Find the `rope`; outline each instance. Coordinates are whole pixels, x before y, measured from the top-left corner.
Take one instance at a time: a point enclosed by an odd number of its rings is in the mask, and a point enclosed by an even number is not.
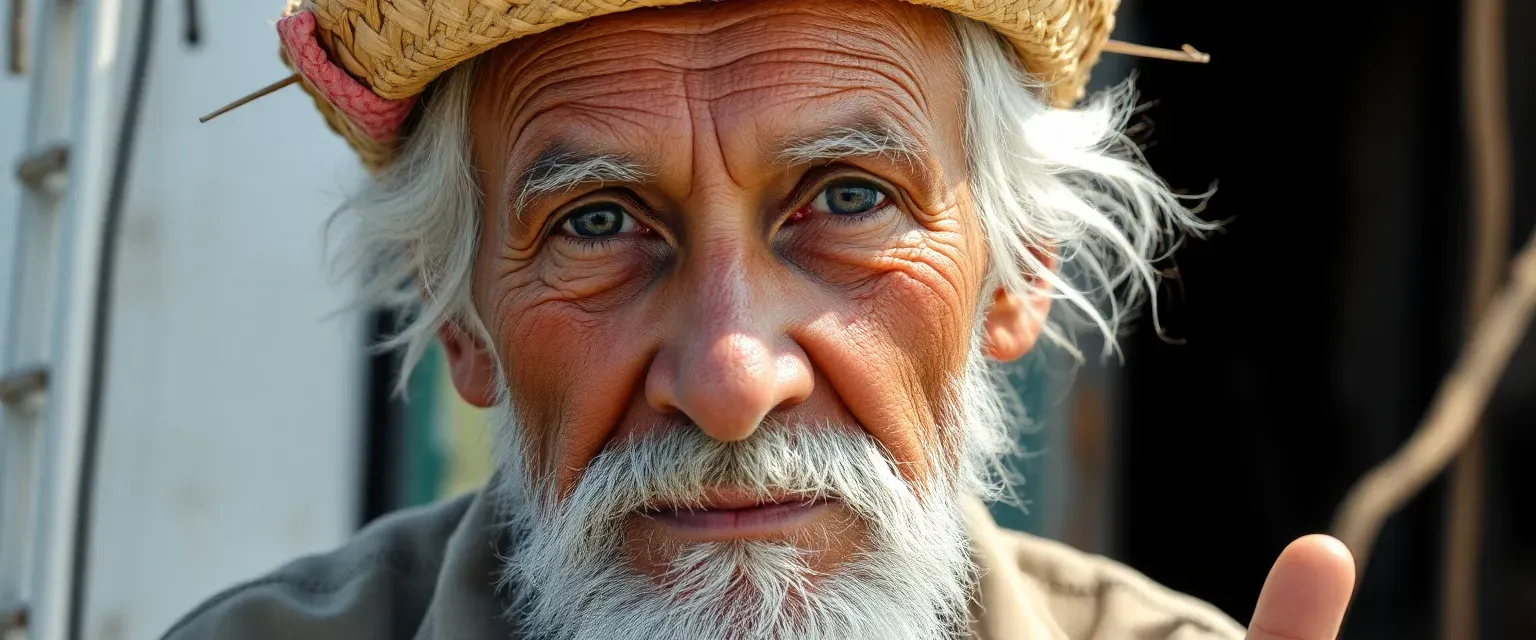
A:
[[[1355,556],[1358,572],[1367,566],[1374,541],[1385,519],[1399,509],[1447,464],[1471,437],[1488,399],[1536,312],[1536,232],[1515,259],[1511,281],[1492,299],[1451,372],[1443,382],[1424,421],[1406,445],[1352,488],[1338,511],[1333,534],[1345,543]]]
[[[1505,83],[1503,8],[1502,0],[1468,0],[1465,8],[1463,72],[1474,217],[1472,264],[1467,309],[1468,327],[1478,319],[1498,285],[1502,268],[1508,256],[1511,207],[1511,163]],[[1477,637],[1477,567],[1483,528],[1483,480],[1486,437],[1480,429],[1473,433],[1451,471],[1448,506],[1444,516],[1446,533],[1442,550],[1441,637],[1450,640]]]

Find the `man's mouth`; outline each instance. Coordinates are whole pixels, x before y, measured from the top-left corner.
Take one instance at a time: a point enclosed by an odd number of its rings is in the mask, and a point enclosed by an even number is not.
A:
[[[766,500],[737,491],[713,491],[698,503],[683,505],[656,505],[644,513],[683,538],[702,542],[779,536],[806,524],[830,505],[828,499],[789,495],[772,497]]]

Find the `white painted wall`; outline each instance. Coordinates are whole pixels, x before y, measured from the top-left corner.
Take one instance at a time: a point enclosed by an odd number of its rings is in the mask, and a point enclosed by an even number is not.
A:
[[[293,87],[202,126],[196,118],[214,107],[285,76],[272,23],[281,9],[281,0],[200,1],[204,43],[195,50],[184,44],[183,2],[160,2],[156,47],[121,241],[112,318],[110,360],[90,556],[84,637],[101,640],[152,639],[207,596],[305,553],[325,550],[343,542],[356,526],[365,354],[362,322],[355,314],[327,317],[342,304],[345,292],[332,284],[322,256],[321,224],[360,171],[343,143],[327,130],[304,93]]]

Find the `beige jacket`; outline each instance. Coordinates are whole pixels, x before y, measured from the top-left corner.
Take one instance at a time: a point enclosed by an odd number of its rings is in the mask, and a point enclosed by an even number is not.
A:
[[[502,615],[506,605],[494,588],[499,573],[497,521],[488,502],[477,495],[395,514],[370,525],[344,547],[326,554],[299,559],[269,575],[222,592],[193,610],[166,634],[166,640],[507,640],[521,637]],[[1239,640],[1244,634],[1243,628],[1207,604],[1160,587],[1134,571],[1103,558],[1086,555],[1061,544],[998,528],[980,502],[967,504],[977,561],[984,572],[974,610],[973,635],[979,640],[1206,640]]]

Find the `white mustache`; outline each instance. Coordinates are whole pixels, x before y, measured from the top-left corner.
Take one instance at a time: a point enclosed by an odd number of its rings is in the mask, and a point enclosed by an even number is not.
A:
[[[765,424],[749,439],[723,443],[692,427],[662,428],[624,442],[594,457],[582,476],[582,484],[571,498],[574,503],[589,496],[602,504],[608,513],[629,513],[657,503],[678,506],[702,506],[703,496],[721,488],[747,493],[762,501],[788,494],[805,499],[839,499],[854,504],[874,502],[871,479],[886,490],[906,491],[906,487],[892,487],[891,482],[902,482],[895,472],[895,463],[878,442],[858,428],[841,425],[820,425],[816,427],[791,427],[781,424]]]
[[[588,514],[586,527],[600,522],[615,526],[626,516],[659,504],[682,508],[701,507],[709,493],[727,488],[766,502],[786,496],[808,500],[837,499],[874,525],[881,525],[889,513],[921,508],[915,491],[898,475],[896,463],[881,444],[859,428],[844,425],[792,426],[770,421],[746,440],[723,443],[688,425],[662,427],[614,445],[591,460],[574,492],[558,504],[548,487],[541,491],[541,524],[573,519],[555,517],[556,512]]]

